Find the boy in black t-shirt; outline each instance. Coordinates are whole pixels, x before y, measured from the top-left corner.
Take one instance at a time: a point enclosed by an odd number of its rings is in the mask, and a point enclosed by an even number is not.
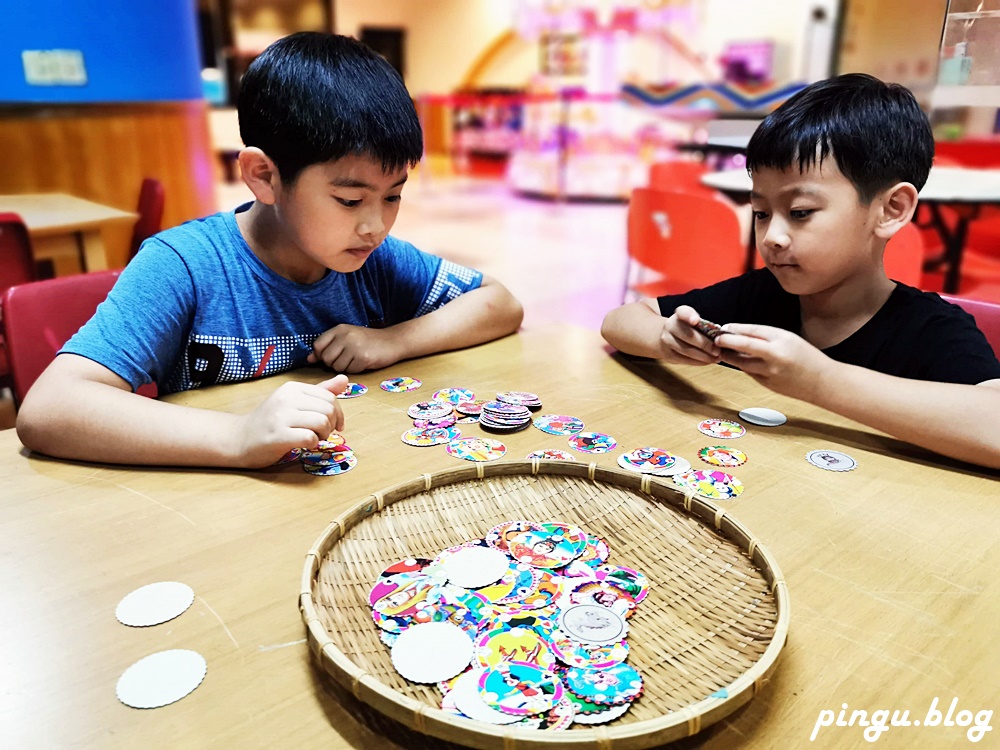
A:
[[[621,306],[606,315],[601,334],[622,352],[700,366],[721,362],[737,366],[774,391],[807,401],[929,449],[991,467],[1000,467],[1000,443],[990,431],[968,429],[970,424],[1000,424],[1000,363],[970,316],[938,297],[889,280],[882,265],[886,242],[911,219],[933,159],[934,142],[928,122],[909,90],[858,73],[816,83],[801,91],[765,119],[750,140],[747,155],[757,246],[766,268],[700,290]],[[696,328],[701,316],[726,325],[714,341]]]

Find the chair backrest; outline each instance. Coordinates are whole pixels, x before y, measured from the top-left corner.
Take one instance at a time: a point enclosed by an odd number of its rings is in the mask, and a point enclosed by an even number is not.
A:
[[[646,267],[696,288],[710,284],[741,274],[744,269],[746,250],[737,215],[726,203],[703,196],[638,188],[632,192],[628,213],[628,252],[631,259]]]
[[[1000,359],[1000,304],[946,295],[941,295],[942,299],[958,306],[973,316],[979,329],[983,332],[993,349],[996,356]]]
[[[908,223],[892,237],[886,245],[884,259],[884,269],[889,278],[907,285],[920,288],[922,279],[922,272],[925,254],[924,239],[918,228],[912,223]]]
[[[35,263],[29,233],[20,216],[13,213],[0,213],[0,293],[12,286],[36,280]]]
[[[710,197],[716,197],[716,191],[701,183],[701,177],[708,172],[708,168],[701,162],[687,161],[667,161],[654,163],[650,166],[649,179],[649,187],[655,190],[688,193]]]
[[[60,348],[94,313],[97,307],[105,298],[119,276],[118,270],[87,273],[33,282],[10,287],[0,299],[3,329],[16,403],[20,403],[33,383],[53,359]]]
[[[138,251],[143,241],[161,230],[165,199],[164,188],[159,180],[152,178],[145,178],[141,186],[137,210],[139,217],[135,225],[131,243],[129,259],[133,258]]]

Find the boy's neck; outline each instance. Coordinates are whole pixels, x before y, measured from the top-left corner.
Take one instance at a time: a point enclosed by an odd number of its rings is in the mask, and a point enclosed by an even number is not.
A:
[[[266,266],[279,275],[296,283],[305,284],[315,283],[326,276],[329,270],[317,264],[292,247],[282,232],[273,212],[273,208],[256,200],[248,210],[236,214],[236,220],[240,233],[255,256]],[[301,262],[295,263],[298,258]]]
[[[837,286],[812,295],[800,296],[802,334],[805,339],[821,350],[842,342],[866,324],[879,311],[889,298],[896,286],[881,270],[879,274],[869,274],[848,280]]]

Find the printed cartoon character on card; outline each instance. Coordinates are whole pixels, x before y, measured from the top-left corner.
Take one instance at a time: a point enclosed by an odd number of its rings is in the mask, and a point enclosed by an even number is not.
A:
[[[632,595],[624,588],[607,581],[586,581],[575,586],[569,595],[570,603],[575,604],[598,604],[614,611],[621,616],[628,618],[634,613],[636,604]]]
[[[546,529],[531,529],[515,535],[509,542],[511,555],[520,562],[536,567],[549,569],[563,567],[576,557],[578,553],[575,544],[559,531],[552,532]]]

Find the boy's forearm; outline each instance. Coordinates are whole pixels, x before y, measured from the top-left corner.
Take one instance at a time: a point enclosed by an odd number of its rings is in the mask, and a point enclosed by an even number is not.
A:
[[[59,378],[43,375],[24,401],[17,418],[18,437],[28,449],[56,457],[88,461],[129,464],[237,467],[239,463],[233,436],[237,431],[238,415],[191,408],[154,400],[99,382],[74,382],[71,389],[61,388]],[[67,404],[62,394],[73,393],[72,404]]]
[[[623,353],[650,358],[664,358],[664,352],[660,340],[665,320],[642,302],[636,302],[612,310],[605,316],[601,329],[601,334],[606,341]]]
[[[1000,387],[948,384],[894,377],[856,366],[835,362],[823,379],[814,401],[819,406],[919,446],[947,456],[992,468],[1000,468],[1000,443],[995,425],[1000,424]],[[985,425],[986,429],[979,429],[975,425]]]
[[[431,313],[399,324],[390,329],[398,344],[399,359],[410,359],[449,350],[465,348],[493,340],[512,333],[518,329],[523,318],[523,310],[519,302],[501,284],[489,284],[465,293]]]

